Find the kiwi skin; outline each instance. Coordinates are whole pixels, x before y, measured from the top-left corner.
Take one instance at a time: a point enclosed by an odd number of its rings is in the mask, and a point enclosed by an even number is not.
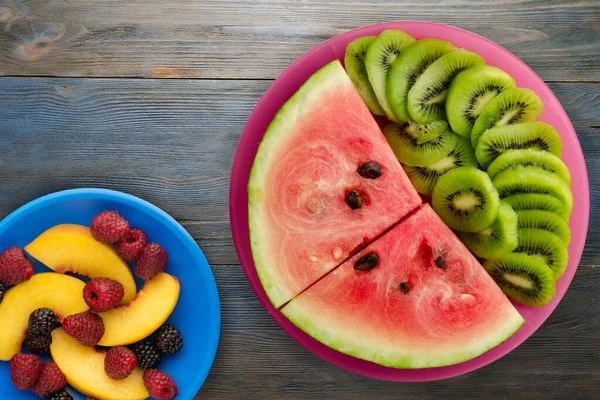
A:
[[[519,228],[526,229],[540,229],[545,230],[555,235],[563,241],[567,246],[571,240],[571,232],[569,226],[565,220],[556,214],[548,211],[538,210],[521,210],[517,212]]]
[[[562,240],[555,235],[545,230],[537,229],[518,229],[519,243],[514,253],[524,253],[536,258],[543,260],[554,273],[554,279],[557,280],[563,275],[568,265],[568,250]]]
[[[376,115],[385,116],[385,112],[381,107],[379,103],[368,78],[365,66],[365,59],[367,48],[376,38],[376,36],[366,36],[356,39],[347,45],[344,63],[348,75],[367,106],[372,113]]]
[[[560,202],[561,201],[552,196],[547,194],[522,194],[517,194],[502,198],[503,200],[511,205],[516,212],[523,211],[536,210],[547,211],[557,215],[567,222],[569,219],[569,213],[565,205]]]
[[[531,149],[520,149],[518,150],[508,150],[499,155],[487,168],[488,173],[492,179],[499,173],[505,170],[518,165],[523,166],[536,166],[558,175],[569,186],[571,186],[571,176],[569,170],[560,158],[546,151]]]
[[[484,262],[483,266],[488,273],[496,282],[501,289],[508,297],[521,304],[532,307],[539,307],[547,305],[553,297],[556,291],[553,271],[544,263],[539,259],[523,254],[511,253],[498,260],[489,260]]]

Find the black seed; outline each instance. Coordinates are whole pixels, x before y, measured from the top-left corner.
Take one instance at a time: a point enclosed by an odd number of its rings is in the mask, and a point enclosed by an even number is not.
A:
[[[381,167],[377,164],[372,162],[368,162],[359,166],[358,171],[357,169],[358,174],[366,178],[371,179],[375,179],[381,176],[382,175],[382,171]]]
[[[376,267],[379,263],[379,257],[374,253],[370,253],[362,257],[354,264],[354,268],[357,270],[364,271],[370,270]]]
[[[353,190],[348,193],[348,194],[346,198],[346,201],[352,210],[354,210],[362,208],[363,204],[363,202],[362,198],[358,192],[354,190]]]
[[[446,261],[444,257],[443,256],[439,256],[435,259],[435,263],[438,268],[443,269],[444,269],[446,265]]]
[[[405,294],[408,294],[411,289],[410,284],[409,286],[408,282],[402,282],[401,284],[400,282],[399,289],[400,291]]]

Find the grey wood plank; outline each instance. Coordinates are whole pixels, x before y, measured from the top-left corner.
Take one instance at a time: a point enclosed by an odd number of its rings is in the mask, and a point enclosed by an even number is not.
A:
[[[292,0],[180,0],[176,1],[140,0],[69,1],[63,0],[0,0],[0,75],[30,75],[83,77],[96,76],[113,77],[210,78],[273,79],[295,59],[314,46],[335,35],[360,26],[391,20],[426,20],[451,24],[474,32],[495,41],[517,55],[529,65],[546,81],[600,81],[600,0],[579,1],[559,0],[540,1],[526,0],[499,0],[480,2],[464,0],[439,1],[431,0],[400,2],[393,0],[306,0],[302,1]]]
[[[44,194],[68,188],[92,186],[122,190],[151,201],[181,221],[201,246],[212,264],[238,264],[228,224],[228,197],[229,175],[236,145],[246,120],[269,82],[263,81],[95,79],[1,78],[0,83],[0,174],[2,178],[0,190],[0,218],[24,203]],[[595,173],[600,167],[600,83],[552,83],[551,87],[569,114],[583,146],[590,175],[591,203],[591,219],[586,250],[581,262],[585,265],[600,265],[600,249],[593,245],[600,240],[600,177]]]

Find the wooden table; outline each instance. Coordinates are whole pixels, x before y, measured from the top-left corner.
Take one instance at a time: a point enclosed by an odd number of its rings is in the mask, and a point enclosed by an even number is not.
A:
[[[165,209],[190,231],[210,261],[221,293],[223,318],[222,337],[215,365],[197,398],[338,398],[441,399],[494,398],[585,399],[600,398],[600,265],[600,206],[597,200],[600,185],[600,1],[496,0],[492,1],[304,0],[261,1],[257,0],[0,0],[0,218],[36,197],[62,189],[93,186],[117,189],[142,197]],[[404,384],[377,381],[348,373],[330,365],[304,350],[278,327],[255,298],[239,266],[229,228],[227,203],[230,167],[239,135],[252,109],[272,80],[301,54],[330,37],[362,25],[398,19],[430,20],[455,25],[482,35],[502,45],[526,62],[547,82],[568,112],[584,149],[590,177],[592,205],[588,243],[577,274],[563,301],[544,326],[519,348],[493,364],[464,376],[434,383]]]

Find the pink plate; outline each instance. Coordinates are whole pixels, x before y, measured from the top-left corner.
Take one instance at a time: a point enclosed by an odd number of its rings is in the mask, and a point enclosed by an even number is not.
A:
[[[332,364],[358,374],[385,380],[410,382],[438,380],[463,374],[484,366],[498,359],[517,347],[536,331],[550,315],[564,295],[575,273],[583,251],[588,227],[589,211],[589,188],[586,168],[582,151],[574,129],[566,113],[557,99],[545,83],[524,63],[514,55],[495,43],[475,34],[455,27],[428,22],[406,21],[377,24],[357,29],[337,36],[323,43],[302,56],[283,72],[264,94],[251,115],[242,133],[233,162],[230,191],[230,214],[233,237],[241,265],[252,288],[267,311],[287,333],[307,349]],[[570,222],[572,241],[569,247],[569,265],[562,278],[557,282],[556,295],[546,307],[534,308],[515,305],[526,320],[526,324],[507,341],[477,358],[452,366],[414,370],[389,368],[346,355],[325,346],[300,330],[273,307],[261,285],[254,266],[249,243],[247,185],[250,172],[258,146],[271,120],[279,109],[314,72],[335,59],[343,60],[347,44],[356,38],[368,35],[378,35],[383,29],[402,29],[418,39],[429,37],[443,38],[452,42],[456,46],[471,50],[482,56],[489,65],[497,66],[512,75],[518,86],[533,89],[544,102],[545,108],[541,119],[555,127],[563,140],[563,158],[573,177],[574,208]]]

